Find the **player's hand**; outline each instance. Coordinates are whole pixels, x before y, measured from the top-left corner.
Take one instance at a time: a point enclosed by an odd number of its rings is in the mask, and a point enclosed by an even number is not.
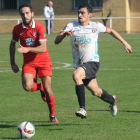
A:
[[[14,73],[17,73],[19,71],[19,67],[14,63],[15,64],[11,64],[11,67]]]
[[[20,45],[22,44],[19,44],[20,48],[17,49],[18,52],[23,53],[28,53],[30,51],[28,47],[24,47]]]
[[[131,47],[128,43],[124,45],[124,47],[127,53],[132,53],[132,51]]]
[[[71,35],[75,32],[73,31],[66,31],[64,34],[67,36],[73,36]]]

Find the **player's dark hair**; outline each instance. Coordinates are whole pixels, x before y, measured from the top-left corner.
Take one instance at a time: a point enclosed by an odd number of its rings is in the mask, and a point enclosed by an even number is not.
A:
[[[92,7],[89,3],[85,3],[81,5],[78,7],[78,10],[82,8],[87,8],[87,11],[90,13],[92,13],[93,8]]]
[[[29,7],[31,12],[33,12],[33,9],[31,5],[27,3],[24,3],[20,5],[19,8],[19,12],[20,14],[20,9],[24,7]]]

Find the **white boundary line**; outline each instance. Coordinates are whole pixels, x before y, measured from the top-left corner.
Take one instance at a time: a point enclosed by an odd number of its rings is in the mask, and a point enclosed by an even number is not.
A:
[[[56,67],[52,67],[52,69],[66,69],[72,65],[69,63],[55,62],[52,63],[56,63],[64,66]],[[11,72],[13,70],[10,68],[0,68],[0,72]],[[0,61],[0,63],[8,62],[9,64],[9,61]],[[22,68],[18,68],[21,70],[22,70]],[[73,69],[74,69],[74,68],[73,67]]]
[[[69,69],[73,69],[75,68],[70,68],[71,64],[69,63],[55,62],[52,63],[56,63],[64,66],[57,67],[53,67],[51,68],[55,70],[56,68],[56,70],[59,69],[65,69],[65,70]],[[110,68],[101,68],[98,70],[107,70],[112,71],[110,70],[115,71],[128,71],[135,70],[140,71],[140,69],[134,69],[130,68],[126,69],[122,69]],[[0,73],[5,72],[12,72],[12,69],[10,68],[0,68]],[[1,63],[8,62],[10,61],[0,61]],[[22,68],[18,68],[21,70],[22,70]]]
[[[103,39],[99,38],[98,41],[103,42],[101,41],[106,42],[107,40],[107,42],[111,40],[111,41],[118,42],[118,41],[114,39],[113,41],[111,38],[106,38],[104,37]],[[127,40],[131,39],[129,40],[135,40],[139,41],[139,38],[135,38],[131,37],[132,38],[128,37],[124,39],[129,39]],[[0,40],[11,40],[11,38],[0,38]],[[63,41],[69,41],[70,43],[70,39],[66,39]],[[48,40],[51,41],[53,41],[53,39]]]
[[[133,70],[140,71],[140,69],[117,69],[105,68],[101,68],[98,70],[109,71],[132,71]],[[67,70],[73,69],[74,71],[74,68],[68,68],[63,66],[61,67],[52,67],[53,71],[54,70],[60,69]],[[0,73],[7,72],[11,72],[13,71],[9,68],[0,68]],[[22,70],[22,68],[19,69]]]
[[[60,69],[70,67],[72,65],[69,63],[64,63],[58,62],[54,62],[52,63],[63,64],[65,66],[57,67],[52,67],[52,69]]]

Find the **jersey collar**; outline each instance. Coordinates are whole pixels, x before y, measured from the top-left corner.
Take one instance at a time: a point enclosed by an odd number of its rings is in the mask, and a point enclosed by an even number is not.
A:
[[[32,20],[33,21],[32,28],[35,28],[35,22],[36,21]],[[26,28],[26,27],[22,21],[22,27],[25,28]]]
[[[85,26],[87,26],[92,24],[92,23],[90,20],[88,25]],[[80,23],[78,24],[82,26]]]
[[[91,21],[89,21],[89,25],[91,25]]]

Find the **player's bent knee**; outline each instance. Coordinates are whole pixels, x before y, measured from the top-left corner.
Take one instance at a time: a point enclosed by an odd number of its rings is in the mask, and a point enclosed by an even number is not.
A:
[[[25,85],[23,86],[24,90],[28,91],[32,91],[31,90],[33,87],[33,85]]]
[[[76,81],[77,81],[81,79],[79,75],[80,74],[74,73],[73,76],[73,80]]]
[[[92,95],[95,96],[97,95],[96,92],[92,92]]]
[[[94,91],[92,91],[92,95],[95,96],[100,97],[100,94],[98,92]]]

